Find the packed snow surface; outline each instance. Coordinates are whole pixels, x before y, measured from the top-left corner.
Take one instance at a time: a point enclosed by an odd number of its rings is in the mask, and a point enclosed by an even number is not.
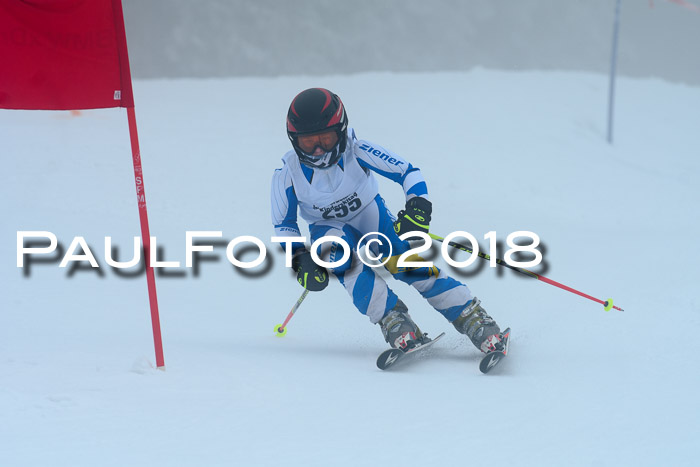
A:
[[[104,240],[109,235],[123,260],[130,259],[134,236],[140,235],[126,114],[123,108],[80,113],[0,111],[3,169],[1,176],[0,413],[0,465],[276,465],[521,465],[692,465],[699,432],[700,332],[699,268],[700,89],[656,80],[619,79],[613,145],[605,142],[607,81],[602,75],[548,72],[513,73],[476,70],[468,73],[394,74],[263,79],[136,81],[135,96],[151,232],[163,249],[158,259],[182,263],[156,277],[167,371],[156,371],[145,276],[123,277],[105,263]],[[447,334],[426,357],[387,373],[376,369],[375,359],[386,347],[379,329],[357,311],[335,278],[323,293],[310,293],[290,323],[284,339],[273,334],[302,292],[270,237],[269,182],[289,144],[283,124],[288,104],[297,92],[311,86],[324,86],[341,95],[358,136],[389,148],[423,170],[434,207],[431,231],[440,235],[463,229],[481,239],[492,230],[504,244],[508,233],[526,229],[541,236],[546,264],[533,270],[603,300],[612,297],[625,311],[606,312],[595,302],[479,260],[467,270],[447,270],[467,284],[501,326],[513,328],[510,357],[491,375],[478,372],[479,353],[409,286],[387,278],[425,332]],[[75,236],[83,236],[101,267],[60,268],[58,254],[45,255],[50,261],[17,268],[17,231],[52,231],[66,250]],[[259,237],[268,245],[267,263],[249,273],[233,267],[225,257],[225,243],[241,234]],[[223,231],[223,237],[197,271],[185,267],[185,231]],[[404,207],[401,187],[380,179],[381,192],[394,212]],[[257,254],[236,250],[245,261]]]

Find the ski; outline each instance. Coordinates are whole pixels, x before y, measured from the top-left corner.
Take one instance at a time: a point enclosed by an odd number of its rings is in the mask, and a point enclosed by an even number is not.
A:
[[[388,349],[380,354],[377,360],[377,367],[382,370],[385,370],[393,366],[398,362],[404,360],[408,357],[424,350],[436,342],[446,334],[443,332],[433,339],[428,338],[426,333],[423,343],[405,352],[399,349]]]
[[[491,371],[494,367],[498,365],[503,358],[507,355],[509,348],[510,328],[507,328],[501,335],[502,342],[505,344],[503,350],[497,350],[489,352],[483,357],[480,363],[479,368],[482,373],[486,374]]]

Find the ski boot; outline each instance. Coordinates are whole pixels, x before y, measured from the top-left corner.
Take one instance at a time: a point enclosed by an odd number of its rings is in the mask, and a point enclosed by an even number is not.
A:
[[[452,322],[457,331],[466,335],[476,347],[485,353],[496,350],[500,350],[503,346],[501,341],[500,328],[496,323],[485,311],[481,306],[478,298],[474,297],[463,310],[458,318]]]
[[[399,349],[405,352],[413,348],[417,345],[423,343],[423,334],[409,315],[407,308],[401,300],[398,300],[396,306],[385,315],[379,322],[383,334],[386,342],[393,348]]]

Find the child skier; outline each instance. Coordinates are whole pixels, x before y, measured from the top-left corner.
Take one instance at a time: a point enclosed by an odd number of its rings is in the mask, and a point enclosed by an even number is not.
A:
[[[406,351],[423,342],[423,334],[411,318],[405,305],[374,270],[362,262],[357,255],[358,242],[366,233],[379,232],[387,236],[394,250],[385,267],[394,277],[411,285],[461,333],[467,335],[473,344],[483,352],[502,349],[499,327],[480,305],[467,286],[448,276],[436,267],[397,268],[398,256],[410,249],[408,242],[400,240],[399,236],[408,231],[428,232],[432,209],[425,181],[419,169],[397,155],[374,143],[357,139],[353,130],[348,131],[348,121],[345,109],[339,97],[326,89],[312,88],[299,93],[292,101],[287,114],[287,133],[293,147],[283,158],[284,166],[274,172],[271,194],[272,220],[277,236],[300,236],[297,220],[297,210],[308,223],[312,242],[324,236],[336,236],[345,240],[352,250],[349,260],[331,270],[352,298],[354,305],[375,324],[379,323],[386,342],[392,347]],[[328,271],[314,262],[309,251],[302,244],[294,243],[292,265],[302,286],[311,291],[322,291],[328,284]],[[406,198],[405,208],[394,217],[379,194],[374,172],[402,185]],[[333,243],[329,260],[334,261],[343,256],[343,245]],[[420,256],[414,255],[408,261],[421,261]],[[385,244],[380,252],[388,255]]]

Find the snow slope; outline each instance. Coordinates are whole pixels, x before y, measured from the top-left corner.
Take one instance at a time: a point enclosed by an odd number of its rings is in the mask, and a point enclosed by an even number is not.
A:
[[[696,389],[700,383],[698,273],[700,114],[700,89],[653,80],[619,80],[615,146],[605,143],[606,78],[600,75],[569,73],[512,73],[478,70],[468,73],[410,74],[364,74],[349,77],[152,81],[134,83],[151,228],[168,260],[184,263],[186,230],[222,230],[225,239],[254,234],[269,243],[269,269],[251,277],[227,264],[223,247],[216,247],[218,260],[203,262],[198,276],[184,266],[157,278],[167,371],[155,371],[145,277],[122,278],[104,264],[103,237],[111,236],[125,258],[139,232],[125,111],[89,111],[76,116],[61,112],[0,112],[0,140],[2,144],[0,269],[0,465],[389,465],[393,464],[476,465],[500,460],[516,465],[692,465],[700,418]],[[605,300],[609,297],[627,311],[605,313],[600,305],[537,281],[481,266],[458,272],[501,325],[513,327],[512,354],[496,375],[479,374],[477,351],[407,286],[391,281],[421,327],[431,333],[448,332],[429,358],[393,372],[379,372],[373,362],[385,346],[379,330],[358,313],[335,279],[324,293],[309,294],[281,340],[272,334],[302,291],[284,267],[282,255],[269,242],[269,180],[288,144],[282,123],[290,100],[301,88],[324,85],[341,95],[359,136],[387,146],[423,169],[434,206],[433,233],[467,230],[479,238],[494,229],[502,241],[513,230],[534,230],[545,244],[546,276]],[[50,230],[66,248],[74,236],[83,235],[103,268],[68,272],[55,262],[16,268],[16,236],[18,230]],[[383,195],[394,211],[403,207],[401,188],[382,179]]]

